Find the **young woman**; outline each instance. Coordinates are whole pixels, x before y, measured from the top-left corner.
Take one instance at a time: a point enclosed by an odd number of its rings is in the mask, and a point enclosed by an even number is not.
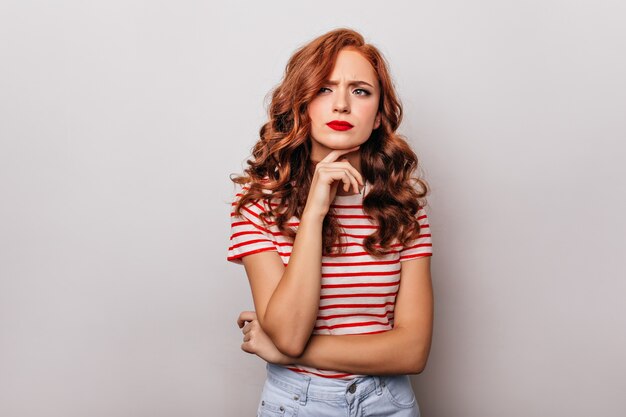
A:
[[[240,187],[233,202],[231,241],[227,260],[244,264],[251,288],[255,310],[241,312],[237,323],[244,333],[242,349],[267,361],[267,375],[258,412],[258,416],[420,416],[408,375],[420,373],[424,369],[431,345],[433,302],[430,271],[431,237],[424,207],[427,184],[415,176],[417,157],[397,131],[403,113],[383,56],[356,31],[339,29],[320,36],[296,51],[289,61],[282,82],[273,92],[268,122],[263,126],[244,175],[233,179]]]

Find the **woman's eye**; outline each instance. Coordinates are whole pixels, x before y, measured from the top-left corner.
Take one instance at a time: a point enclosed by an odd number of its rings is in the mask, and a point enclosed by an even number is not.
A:
[[[368,90],[362,89],[358,88],[360,89],[355,89],[353,92],[354,94],[363,96],[367,96],[371,94]],[[320,87],[319,93],[332,92],[331,88],[323,87],[321,89]]]

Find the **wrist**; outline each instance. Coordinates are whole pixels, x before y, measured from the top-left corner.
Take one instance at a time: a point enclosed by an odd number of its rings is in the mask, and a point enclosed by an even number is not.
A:
[[[276,363],[279,365],[285,366],[294,365],[296,364],[296,358],[292,357],[282,354],[282,355],[278,362]]]
[[[301,222],[312,223],[323,223],[323,221],[327,213],[305,208],[302,215],[300,220]]]

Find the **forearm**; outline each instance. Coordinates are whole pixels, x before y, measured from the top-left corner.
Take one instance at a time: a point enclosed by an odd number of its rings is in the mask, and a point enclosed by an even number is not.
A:
[[[317,316],[320,296],[321,284],[322,234],[323,217],[311,215],[307,216],[303,215],[294,242],[289,262],[279,283],[269,301],[262,321],[263,327],[279,350],[288,355],[297,355],[301,354],[313,330]]]
[[[310,338],[309,343],[301,356],[296,358],[290,358],[290,362],[321,369],[325,369],[364,375],[409,374],[419,373],[424,369],[430,348],[430,338],[421,340],[414,329],[406,328],[395,328],[387,332],[368,335],[315,335]]]

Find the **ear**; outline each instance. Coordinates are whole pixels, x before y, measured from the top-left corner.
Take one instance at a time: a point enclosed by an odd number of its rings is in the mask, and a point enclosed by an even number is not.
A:
[[[373,129],[377,129],[380,125],[381,121],[381,116],[380,111],[379,111],[376,116],[375,121],[373,128]]]

